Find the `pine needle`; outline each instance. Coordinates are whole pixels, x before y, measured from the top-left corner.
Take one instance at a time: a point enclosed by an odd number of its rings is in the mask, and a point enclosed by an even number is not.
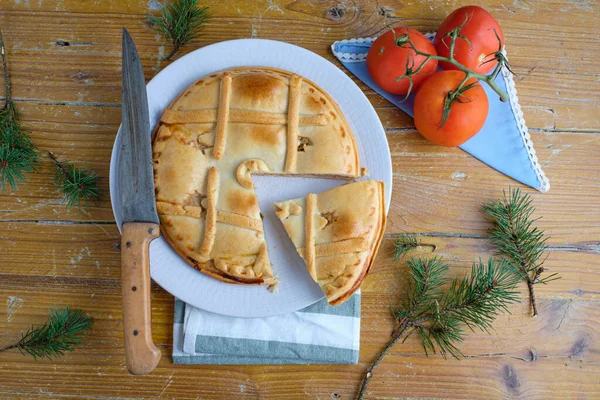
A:
[[[540,276],[544,271],[543,263],[545,259],[543,256],[547,247],[545,242],[549,239],[543,232],[533,224],[538,220],[532,216],[535,210],[532,204],[532,199],[530,195],[522,192],[518,189],[509,189],[500,200],[491,201],[483,205],[483,210],[488,216],[492,223],[491,233],[493,242],[496,246],[498,254],[506,258],[513,272],[523,281],[527,282],[532,309],[532,316],[537,316],[538,314],[533,285],[540,283],[544,284],[560,278],[556,273],[543,278]]]
[[[408,234],[397,237],[399,238],[394,242],[394,246],[395,250],[393,257],[392,257],[394,261],[400,260],[408,253],[419,246],[419,242],[415,234]]]
[[[407,296],[408,301],[405,307],[400,307],[391,310],[397,320],[403,320],[412,316],[421,314],[424,310],[423,308],[440,300],[440,288],[448,283],[447,273],[449,268],[440,256],[431,258],[412,258],[407,261],[410,271],[409,276]]]
[[[163,60],[168,60],[172,58],[180,48],[192,40],[200,36],[200,32],[205,28],[206,23],[210,20],[211,16],[207,6],[198,8],[198,0],[175,0],[174,2],[164,7],[161,12],[160,16],[149,15],[147,18],[148,23],[156,30],[161,33],[171,41],[174,49]]]
[[[53,153],[48,153],[54,163],[56,168],[55,183],[59,188],[63,195],[63,200],[68,210],[77,205],[78,210],[82,212],[82,205],[87,209],[91,200],[98,200],[100,197],[100,190],[98,186],[101,177],[93,171],[83,168],[76,168],[73,164],[65,162],[61,162],[57,160]]]
[[[429,247],[433,253],[437,248],[436,244],[429,243],[424,243],[417,239],[417,234],[405,234],[398,237],[394,243],[394,247],[395,249],[392,258],[395,261],[401,260],[409,253],[414,250],[418,248],[422,248]]]
[[[23,332],[21,338],[17,343],[0,349],[0,352],[15,348],[19,350],[22,354],[29,354],[35,359],[58,359],[67,352],[71,352],[74,346],[80,345],[84,339],[86,331],[92,326],[92,319],[84,314],[80,309],[71,309],[68,307],[51,309],[49,313],[49,319],[40,327],[30,327],[24,334]]]

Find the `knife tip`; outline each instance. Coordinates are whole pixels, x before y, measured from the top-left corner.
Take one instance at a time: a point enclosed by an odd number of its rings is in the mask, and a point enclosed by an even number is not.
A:
[[[128,31],[124,26],[122,29],[122,35],[123,43],[125,43],[127,39],[131,40],[131,37]]]

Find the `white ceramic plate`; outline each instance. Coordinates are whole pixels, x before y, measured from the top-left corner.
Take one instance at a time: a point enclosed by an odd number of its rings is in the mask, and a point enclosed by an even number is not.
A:
[[[163,111],[177,95],[197,80],[216,71],[239,66],[260,66],[273,67],[297,73],[313,81],[331,95],[347,119],[355,136],[360,154],[361,166],[368,168],[369,178],[384,181],[386,190],[386,206],[389,210],[392,184],[392,173],[390,153],[384,130],[375,111],[363,93],[343,71],[325,59],[303,48],[282,42],[257,39],[243,39],[218,43],[198,49],[176,61],[156,75],[147,85],[151,132],[159,121]],[[310,192],[319,192],[338,185],[339,181],[320,179],[256,177],[255,181],[261,209],[265,217],[265,232],[271,261],[274,265],[274,273],[280,279],[279,292],[274,294],[261,287],[229,284],[207,277],[187,264],[162,238],[153,241],[150,247],[151,276],[162,287],[178,298],[201,309],[224,315],[242,317],[258,317],[271,316],[298,310],[314,303],[322,298],[323,294],[308,274],[301,259],[271,211],[273,201],[304,196]],[[110,188],[113,211],[120,230],[122,223],[117,169],[119,164],[120,129],[113,148],[110,169]]]

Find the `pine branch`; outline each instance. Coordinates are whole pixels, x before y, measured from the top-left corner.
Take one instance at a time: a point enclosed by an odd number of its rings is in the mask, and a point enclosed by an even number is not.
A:
[[[210,20],[211,16],[207,6],[198,8],[198,0],[177,0],[162,9],[160,16],[148,15],[147,20],[152,28],[161,33],[171,41],[174,49],[163,60],[168,60],[172,58],[180,48],[192,40],[200,36],[200,32],[205,28],[206,23]]]
[[[398,341],[403,338],[406,332],[409,327],[405,324],[404,326],[400,326],[397,330],[393,335],[391,339],[386,346],[379,354],[365,375],[364,379],[359,392],[357,396],[358,399],[363,399],[365,393],[369,383],[373,375],[374,370],[391,348],[393,348]]]
[[[30,136],[30,131],[23,129],[20,123],[20,115],[11,96],[11,86],[5,47],[1,30],[0,31],[0,54],[2,59],[5,83],[5,103],[4,107],[0,109],[0,193],[6,186],[10,186],[12,190],[16,190],[19,183],[24,183],[27,174],[34,171],[39,162],[39,154]]]
[[[24,333],[22,333],[21,339],[16,343],[0,349],[0,352],[15,348],[19,350],[22,354],[29,354],[35,359],[57,359],[65,353],[72,351],[74,346],[80,345],[85,337],[85,332],[92,326],[92,319],[84,314],[80,309],[70,309],[68,306],[64,308],[51,309],[49,313],[49,319],[45,322],[43,326],[35,328],[32,326]]]
[[[406,340],[412,333],[416,333],[420,339],[426,355],[438,353],[445,357],[449,354],[457,358],[462,355],[458,345],[463,341],[465,334],[464,325],[473,331],[475,327],[488,333],[496,317],[502,312],[508,312],[508,305],[518,301],[518,293],[513,290],[520,281],[512,272],[507,262],[503,260],[497,261],[492,258],[486,263],[479,261],[473,265],[470,275],[460,279],[456,278],[451,280],[447,278],[448,266],[440,257],[429,259],[411,259],[407,262],[410,269],[409,286],[406,303],[391,311],[399,326],[393,331],[391,339],[366,373],[357,398],[362,399],[376,367],[395,344],[402,339]],[[448,290],[442,289],[449,284]]]
[[[540,277],[544,271],[542,257],[547,247],[545,243],[548,239],[542,230],[533,225],[537,219],[533,218],[534,209],[531,197],[517,189],[509,189],[508,194],[504,192],[502,199],[489,202],[483,205],[483,210],[488,216],[492,223],[491,233],[493,242],[497,248],[497,253],[507,259],[515,274],[527,283],[533,317],[538,315],[534,289],[534,285],[540,283],[545,284],[553,280],[560,279],[556,273],[544,278]]]
[[[101,193],[98,184],[101,178],[94,171],[90,171],[84,168],[78,168],[73,165],[74,164],[58,161],[52,152],[47,152],[54,163],[56,168],[55,183],[59,188],[63,195],[63,203],[66,203],[67,209],[77,206],[81,213],[83,204],[87,209],[90,200],[99,200]]]

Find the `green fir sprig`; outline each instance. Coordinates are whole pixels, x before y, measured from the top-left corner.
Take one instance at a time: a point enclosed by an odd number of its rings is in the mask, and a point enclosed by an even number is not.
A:
[[[363,398],[374,370],[391,348],[400,340],[405,341],[411,334],[416,333],[420,340],[426,354],[438,353],[445,357],[449,355],[459,358],[462,354],[458,346],[463,341],[466,327],[472,331],[479,329],[489,333],[493,322],[500,313],[508,311],[508,305],[518,301],[518,294],[514,290],[519,281],[507,265],[507,261],[490,258],[487,263],[481,261],[474,263],[470,274],[463,278],[450,279],[447,275],[449,267],[440,257],[425,259],[411,258],[408,262],[410,272],[408,289],[406,293],[406,302],[391,310],[397,324],[389,342],[373,363],[365,375],[358,397]]]
[[[82,310],[78,309],[70,309],[68,306],[63,308],[57,308],[49,310],[49,319],[40,327],[30,327],[26,332],[21,334],[21,339],[16,343],[0,349],[1,352],[16,348],[23,354],[29,354],[35,359],[59,359],[64,353],[73,351],[74,346],[81,345],[85,337],[87,330],[92,326],[92,319],[84,314]]]
[[[205,28],[206,23],[210,20],[211,16],[207,6],[202,7],[198,7],[198,0],[176,0],[163,8],[160,16],[150,15],[147,18],[149,24],[156,30],[161,33],[172,42],[173,50],[163,60],[168,60],[172,58],[180,48],[192,40],[200,36],[200,32]]]
[[[533,224],[538,220],[532,216],[535,210],[532,204],[532,199],[530,195],[522,192],[518,189],[509,189],[508,194],[505,190],[502,199],[489,201],[483,205],[483,209],[492,222],[491,234],[493,243],[496,245],[498,254],[506,258],[512,270],[519,278],[527,283],[532,311],[532,317],[538,315],[534,289],[535,284],[544,284],[560,278],[556,272],[543,278],[541,276],[544,271],[543,264],[545,260],[544,254],[547,247],[545,242],[549,239],[543,232]]]
[[[18,188],[18,184],[25,182],[26,174],[35,171],[39,162],[40,154],[30,135],[31,132],[21,126],[20,114],[11,96],[11,87],[4,41],[0,29],[0,52],[3,64],[5,83],[5,91],[6,95],[4,108],[0,109],[0,192],[8,185],[14,190]],[[55,183],[64,195],[63,201],[69,208],[76,206],[82,211],[82,203],[87,206],[89,200],[99,199],[100,195],[98,184],[100,178],[95,172],[75,167],[71,164],[59,162],[52,153],[49,153],[56,166],[57,171]]]
[[[48,152],[49,156],[54,163],[56,170],[55,179],[55,183],[63,195],[63,200],[68,210],[77,205],[78,211],[83,212],[82,206],[88,208],[90,200],[99,200],[101,193],[98,184],[101,178],[96,172],[83,168],[78,168],[72,164],[67,162],[62,162],[57,159],[52,152]]]
[[[0,54],[2,58],[5,82],[5,104],[0,110],[0,192],[8,185],[13,190],[18,189],[18,184],[24,183],[27,174],[34,171],[39,163],[39,153],[30,136],[30,132],[21,126],[20,114],[11,95],[11,86],[5,47],[1,30],[0,31]]]

